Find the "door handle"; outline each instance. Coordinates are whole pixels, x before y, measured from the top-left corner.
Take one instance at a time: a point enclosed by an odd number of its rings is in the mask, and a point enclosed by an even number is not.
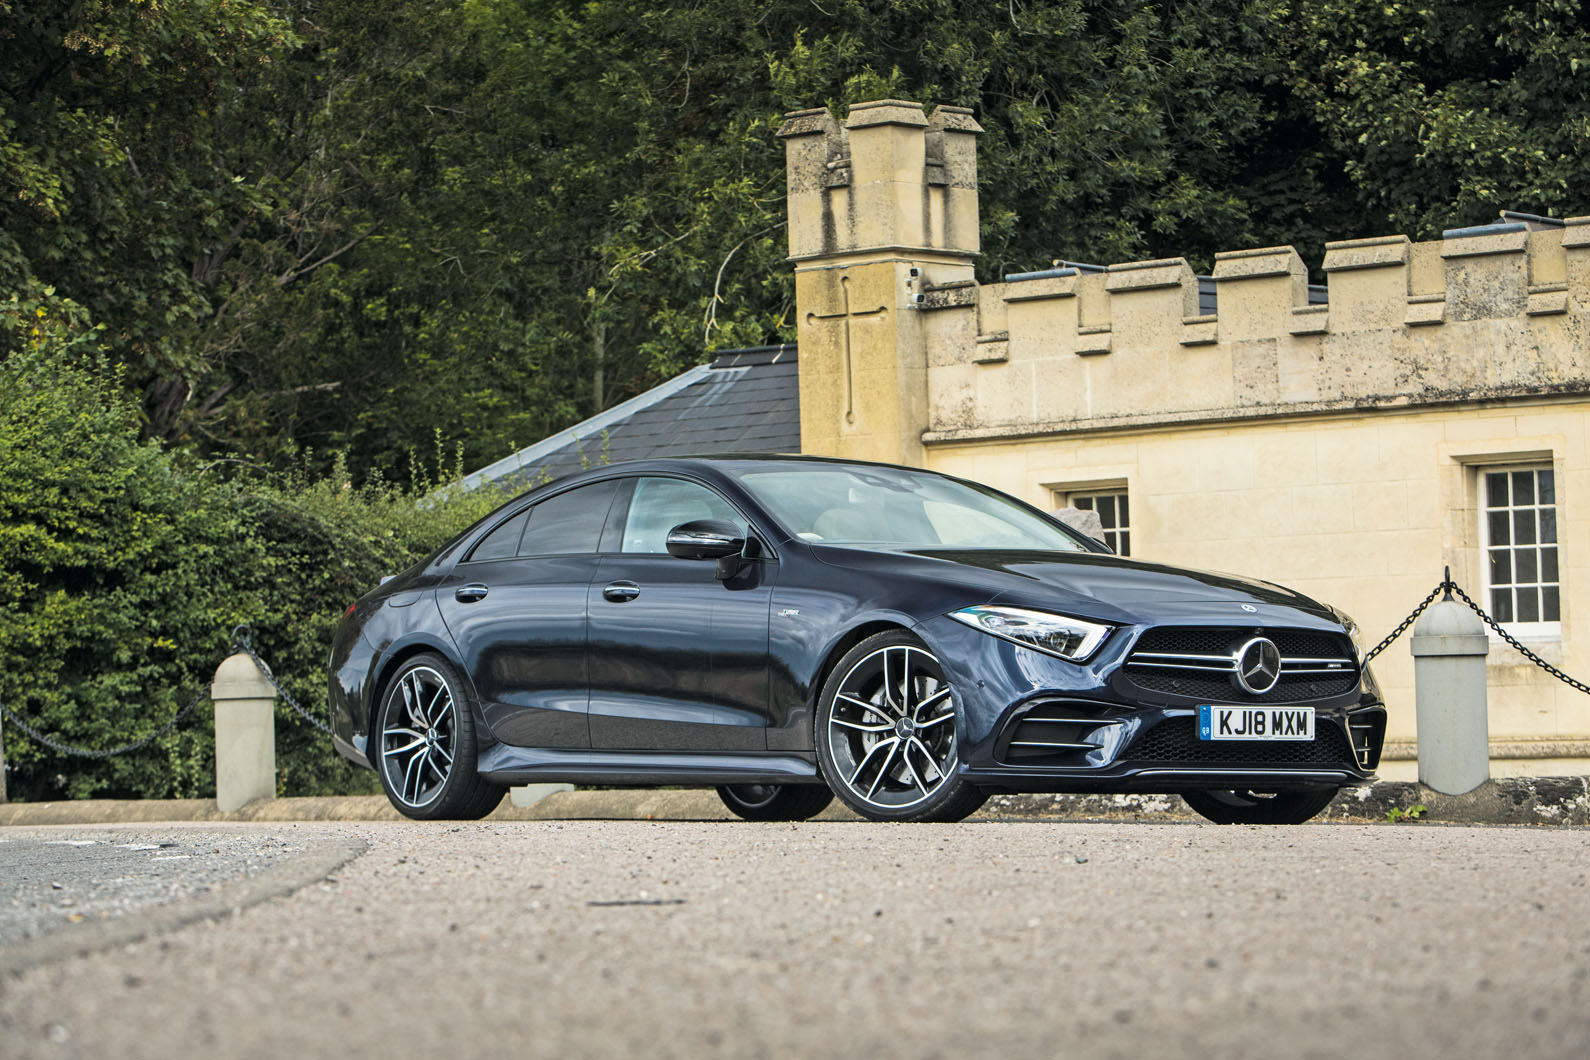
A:
[[[466,603],[475,602],[487,596],[489,589],[487,585],[480,583],[473,583],[460,587],[454,591],[456,599]]]
[[[640,593],[640,587],[632,581],[617,581],[606,586],[602,591],[604,598],[613,602],[624,602],[635,599]]]

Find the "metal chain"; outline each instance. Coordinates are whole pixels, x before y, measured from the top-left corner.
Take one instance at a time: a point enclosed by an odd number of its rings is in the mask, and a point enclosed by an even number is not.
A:
[[[1505,630],[1455,583],[1448,580],[1447,585],[1451,591],[1461,598],[1497,635],[1539,668],[1580,692],[1590,694],[1590,686],[1564,673],[1538,656]]]
[[[232,632],[232,645],[234,649],[246,653],[253,661],[261,674],[294,711],[325,735],[332,736],[334,732],[330,725],[311,714],[279,683],[269,668],[255,651],[250,642],[251,630],[248,625],[237,625]]]
[[[1469,596],[1452,578],[1448,567],[1443,579],[1401,623],[1364,658],[1365,666],[1403,634],[1434,601],[1437,596],[1444,593],[1447,600],[1451,600],[1454,594],[1505,642],[1540,669],[1580,692],[1590,694],[1590,686],[1566,674],[1537,655],[1506,630]]]
[[[1411,613],[1385,638],[1375,647],[1364,656],[1363,664],[1366,666],[1413,625],[1417,619],[1451,583],[1447,580],[1437,585]]]
[[[139,740],[114,748],[101,750],[78,747],[54,739],[36,730],[22,718],[0,703],[0,714],[32,739],[56,751],[72,756],[94,759],[104,759],[141,749],[171,730],[193,711],[198,704],[209,696],[208,690],[202,690],[165,725]]]
[[[23,718],[0,702],[0,716],[35,741],[62,754],[91,759],[105,759],[139,750],[155,741],[179,724],[204,700],[209,697],[209,689],[203,689],[165,725],[138,740],[110,749],[92,749],[69,744],[46,735],[35,728]],[[251,631],[247,625],[238,625],[232,632],[232,648],[247,654],[255,664],[261,674],[296,712],[325,735],[333,735],[330,726],[308,713],[298,702],[275,678],[265,663],[254,650],[249,639]]]

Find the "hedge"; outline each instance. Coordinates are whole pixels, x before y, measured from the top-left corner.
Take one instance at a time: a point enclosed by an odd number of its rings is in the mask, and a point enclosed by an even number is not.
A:
[[[0,701],[48,735],[91,749],[119,745],[154,731],[208,684],[237,623],[252,627],[253,643],[291,694],[323,717],[330,630],[347,605],[386,575],[404,569],[504,500],[490,491],[469,493],[412,470],[406,487],[381,481],[354,488],[338,466],[326,477],[265,472],[229,460],[201,466],[140,436],[138,416],[119,377],[96,356],[90,336],[34,328],[33,341],[0,365]],[[5,756],[13,799],[206,797],[213,795],[213,727],[203,706],[175,729],[138,752],[99,761],[59,754],[6,725]],[[378,791],[373,777],[334,754],[328,740],[279,702],[277,732],[279,794],[341,794]]]

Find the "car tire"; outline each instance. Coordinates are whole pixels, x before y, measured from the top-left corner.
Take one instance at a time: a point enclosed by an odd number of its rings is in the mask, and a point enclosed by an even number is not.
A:
[[[786,785],[769,784],[765,785],[725,785],[716,787],[717,793],[727,808],[738,817],[750,821],[801,821],[814,817],[832,802],[833,792],[821,784]]]
[[[872,821],[951,822],[964,819],[982,806],[988,795],[959,776],[958,704],[936,658],[921,641],[904,630],[890,630],[871,636],[848,651],[832,670],[822,690],[814,720],[814,740],[821,772],[833,792],[849,807]]]
[[[1315,817],[1333,801],[1339,789],[1327,788],[1266,794],[1242,790],[1220,790],[1184,792],[1181,797],[1196,813],[1217,824],[1301,824]]]
[[[416,820],[475,820],[486,816],[499,805],[506,789],[479,776],[473,702],[459,672],[442,656],[427,652],[407,660],[387,684],[371,737],[371,754],[384,791],[399,813]]]

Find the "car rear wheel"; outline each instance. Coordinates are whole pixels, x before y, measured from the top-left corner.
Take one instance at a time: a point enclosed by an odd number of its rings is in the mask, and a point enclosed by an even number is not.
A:
[[[860,643],[842,658],[825,684],[815,722],[815,738],[821,771],[833,791],[858,814],[879,821],[959,821],[979,809],[987,794],[959,778],[955,697],[937,659],[921,642],[902,629],[878,634]]]
[[[506,789],[481,778],[477,771],[477,748],[472,707],[457,671],[441,656],[427,653],[409,659],[387,685],[373,736],[377,771],[387,796],[397,810],[408,817],[421,820],[478,819],[487,815],[499,804]]]
[[[1243,790],[1219,790],[1184,792],[1181,796],[1194,811],[1216,824],[1301,824],[1315,817],[1331,803],[1339,789],[1327,788],[1313,790],[1266,793]]]
[[[832,802],[832,791],[820,784],[797,785],[764,784],[760,785],[727,785],[717,787],[717,794],[732,813],[748,821],[795,821],[808,819],[818,814]]]

